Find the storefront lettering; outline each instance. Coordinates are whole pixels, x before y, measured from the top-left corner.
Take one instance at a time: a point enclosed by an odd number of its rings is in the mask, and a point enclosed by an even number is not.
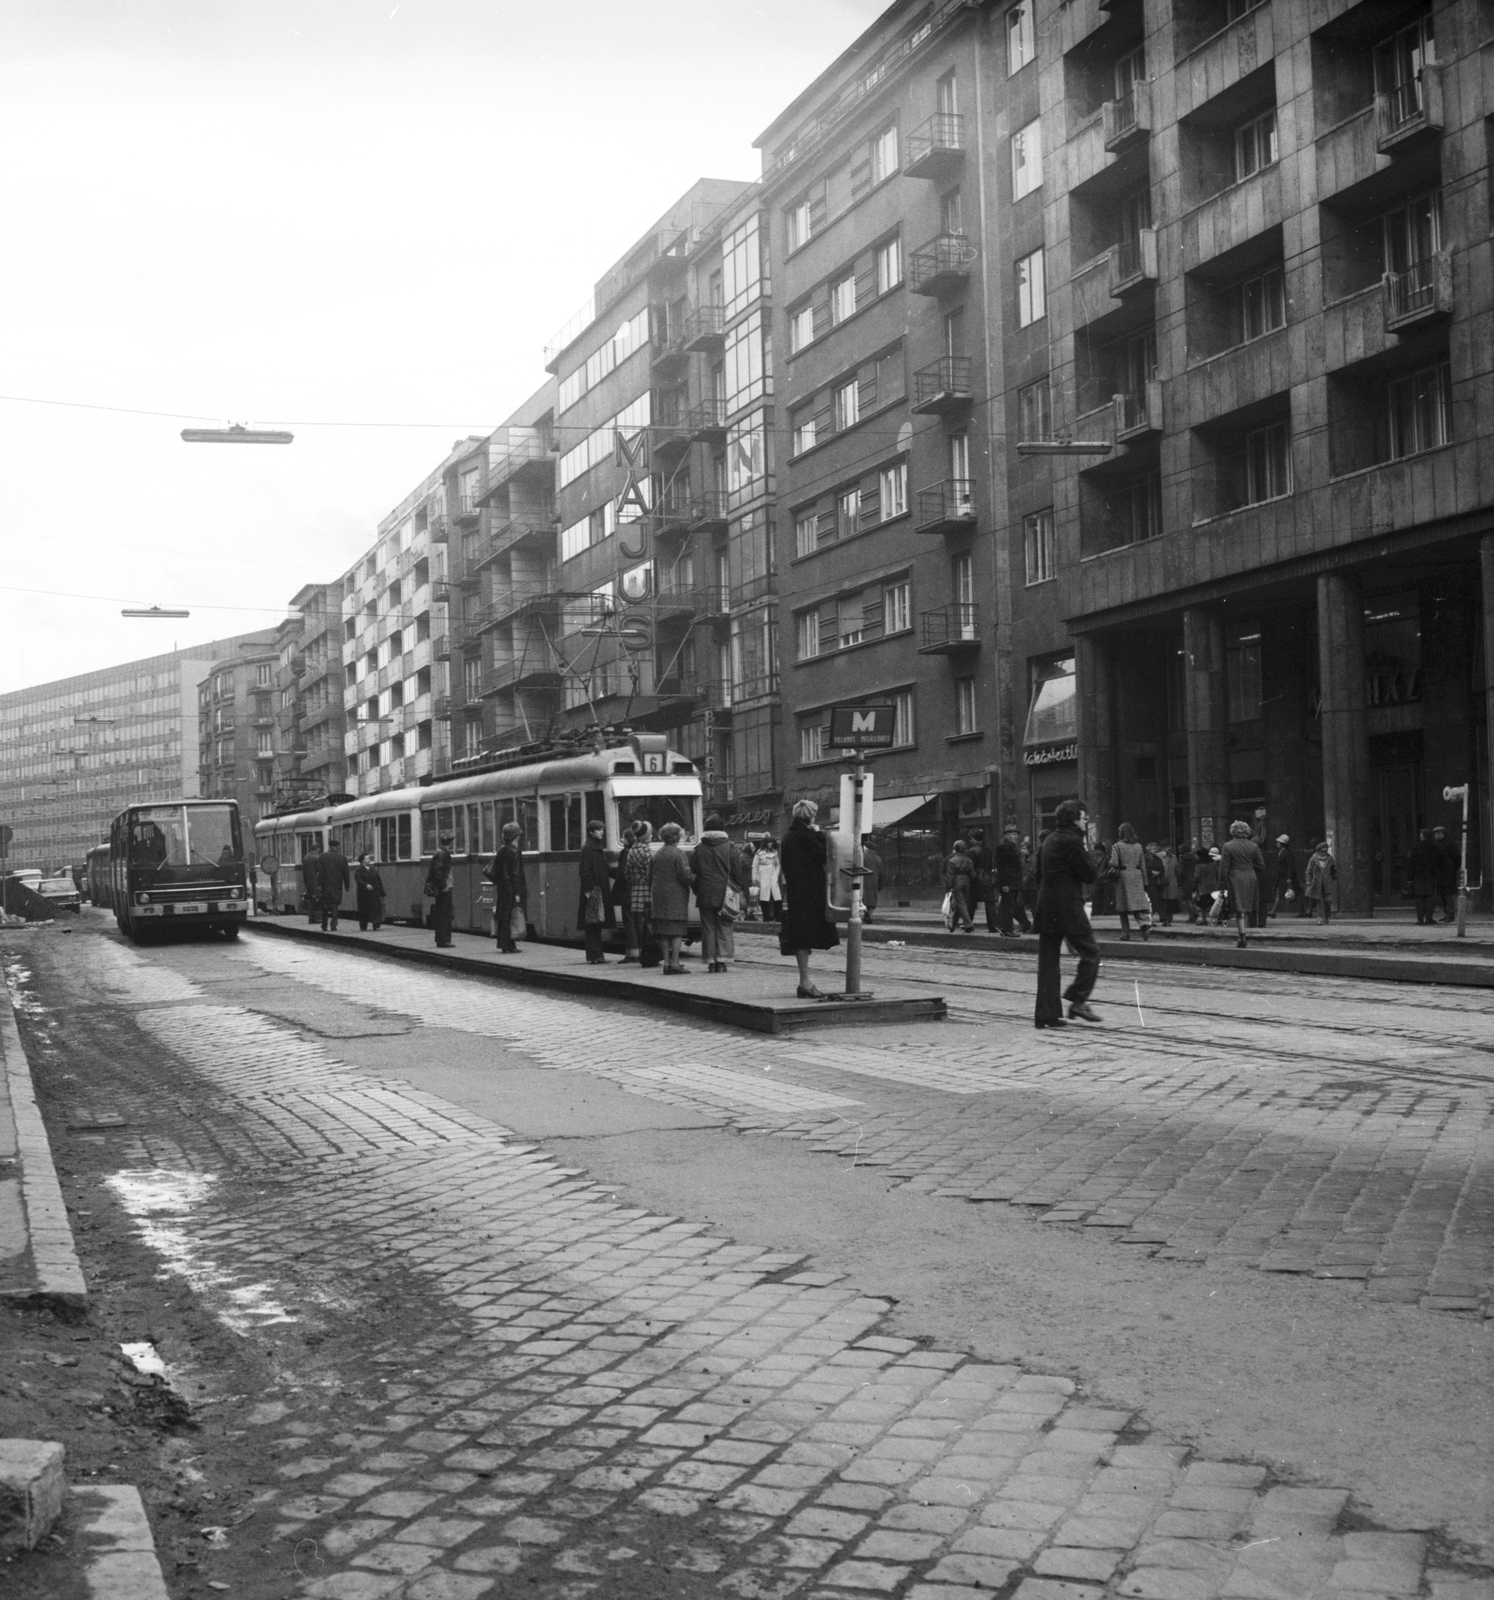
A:
[[[1063,745],[1039,749],[1029,749],[1024,752],[1023,761],[1027,767],[1034,768],[1070,762],[1077,760],[1077,742],[1072,742]]]

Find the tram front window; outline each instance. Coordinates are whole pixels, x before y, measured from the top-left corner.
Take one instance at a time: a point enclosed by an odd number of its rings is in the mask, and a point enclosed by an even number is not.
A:
[[[670,822],[677,823],[687,836],[694,837],[696,826],[694,797],[685,795],[646,795],[619,797],[616,801],[620,834],[640,820],[650,823],[656,840],[661,826]]]

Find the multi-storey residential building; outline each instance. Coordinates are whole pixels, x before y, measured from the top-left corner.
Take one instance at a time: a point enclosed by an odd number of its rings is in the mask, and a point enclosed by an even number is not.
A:
[[[107,836],[109,821],[126,805],[198,795],[198,689],[216,661],[233,656],[242,643],[257,644],[274,636],[255,634],[215,641],[0,695],[0,823],[12,831],[6,862],[13,867],[49,868],[81,863],[88,850]]]
[[[297,724],[290,733],[288,770],[295,774],[294,792],[298,799],[348,792],[347,776],[345,687],[342,600],[344,584],[339,582],[306,586],[290,602],[303,621],[289,665],[291,670],[290,699],[292,711],[300,710]]]
[[[206,798],[226,798],[238,801],[241,817],[248,828],[275,810],[277,737],[276,687],[278,656],[276,633],[271,630],[240,641],[235,650],[216,659],[198,689],[198,794]]]

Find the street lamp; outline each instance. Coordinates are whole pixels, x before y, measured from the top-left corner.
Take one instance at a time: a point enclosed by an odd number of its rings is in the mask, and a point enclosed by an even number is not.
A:
[[[293,434],[287,431],[251,429],[242,424],[234,424],[225,429],[188,428],[181,431],[182,441],[192,443],[273,444],[289,445],[293,440]]]
[[[1468,899],[1467,861],[1469,786],[1466,782],[1462,785],[1445,787],[1443,793],[1445,801],[1462,800],[1462,815],[1460,849],[1460,862],[1457,904],[1457,937],[1465,937]]]
[[[191,614],[190,610],[184,609],[165,608],[158,606],[152,606],[148,608],[124,608],[120,613],[122,617],[141,619],[159,619],[188,618]]]

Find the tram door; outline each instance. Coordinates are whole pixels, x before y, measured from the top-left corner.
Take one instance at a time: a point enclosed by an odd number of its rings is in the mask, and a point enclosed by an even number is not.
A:
[[[1381,903],[1401,904],[1406,900],[1409,852],[1425,822],[1422,797],[1423,779],[1420,763],[1399,763],[1380,767],[1376,773],[1377,784],[1376,809],[1372,822],[1373,830],[1372,844],[1375,866],[1375,899]]]

